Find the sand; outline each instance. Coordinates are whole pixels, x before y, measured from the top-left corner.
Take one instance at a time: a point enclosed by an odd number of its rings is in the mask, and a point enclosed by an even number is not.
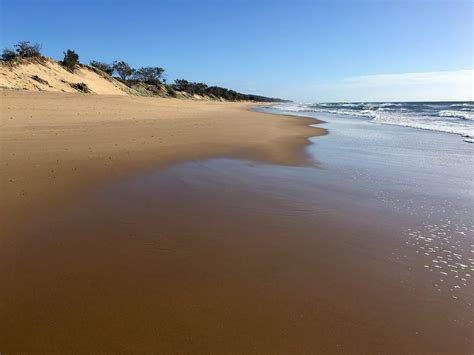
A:
[[[55,93],[11,92],[3,91],[1,95],[1,163],[0,176],[2,195],[0,211],[0,222],[5,225],[7,221],[23,220],[26,210],[42,210],[51,204],[65,202],[99,182],[140,170],[188,160],[223,156],[247,158],[274,163],[292,165],[309,163],[304,151],[308,137],[326,133],[323,129],[308,127],[314,120],[268,115],[248,111],[252,104],[243,103],[202,102],[186,100],[137,97]]]
[[[101,320],[93,316],[98,310],[93,306],[87,316],[89,325],[77,332],[61,322],[57,323],[53,318],[65,316],[60,305],[72,295],[65,279],[54,276],[56,271],[69,273],[78,266],[73,259],[79,256],[82,260],[79,273],[96,267],[102,258],[95,247],[75,248],[82,238],[75,239],[74,233],[57,231],[55,224],[65,219],[61,212],[74,207],[84,194],[94,196],[97,188],[136,172],[191,160],[225,156],[289,165],[308,164],[309,160],[304,151],[308,137],[326,133],[323,129],[308,127],[316,121],[291,117],[275,116],[249,111],[253,103],[230,103],[120,96],[55,93],[14,92],[4,91],[1,95],[1,115],[0,140],[1,144],[0,255],[0,283],[5,291],[0,298],[1,330],[0,351],[35,351],[74,350],[79,351],[99,349],[98,343],[89,347],[83,336],[90,330],[99,335]],[[107,343],[104,350],[124,349],[128,346],[120,343],[121,331],[111,331],[112,338],[100,334]],[[92,232],[91,237],[101,243],[114,235],[116,223],[103,222],[112,229]],[[65,322],[81,323],[82,305],[65,306],[71,310]],[[81,298],[85,296],[88,304],[101,303],[100,297],[93,300],[80,291],[76,294]],[[49,289],[67,293],[62,296],[42,294]],[[54,240],[70,251],[60,250],[48,243]],[[55,261],[65,256],[69,260],[59,266]],[[78,288],[86,279],[73,277]],[[157,344],[145,343],[142,349],[150,350]],[[48,279],[55,280],[51,289]],[[55,310],[50,309],[43,302],[49,303]],[[108,341],[119,341],[115,346]],[[124,282],[133,282],[134,277]]]
[[[49,58],[44,57],[23,59],[17,63],[0,62],[0,88],[17,90],[40,91],[62,92],[77,93],[77,90],[70,85],[84,82],[92,93],[102,95],[126,95],[130,90],[123,84],[97,70],[93,70],[87,67],[83,66],[78,67],[72,72],[68,70],[57,62]]]
[[[325,175],[306,154],[309,137],[327,133],[322,128],[308,127],[316,120],[249,112],[250,103],[221,103],[149,98],[50,93],[24,93],[2,92],[1,154],[0,319],[0,351],[8,353],[26,352],[89,353],[93,352],[252,353],[469,353],[473,346],[472,328],[471,285],[453,294],[433,289],[433,274],[426,274],[423,259],[400,237],[407,226],[421,222],[417,218],[395,213],[370,195],[379,187],[372,182],[362,190],[349,170],[346,180],[343,172],[333,171]],[[365,155],[368,165],[377,163],[378,156]],[[351,155],[342,150],[344,168]],[[396,198],[405,199],[414,197],[400,194]]]

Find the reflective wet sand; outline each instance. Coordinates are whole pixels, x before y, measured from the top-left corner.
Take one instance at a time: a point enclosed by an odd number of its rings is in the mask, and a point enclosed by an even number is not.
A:
[[[37,222],[24,225],[16,242],[2,249],[2,266],[9,268],[8,290],[3,291],[1,334],[4,349],[41,350],[115,351],[280,352],[320,351],[325,352],[442,353],[467,353],[473,346],[472,281],[466,278],[464,287],[456,290],[456,299],[451,292],[440,292],[434,287],[435,276],[424,269],[425,259],[418,256],[419,247],[410,245],[411,237],[404,235],[408,226],[418,224],[417,219],[397,212],[385,202],[350,189],[340,190],[320,180],[328,173],[322,168],[296,168],[261,165],[248,162],[219,159],[187,163],[118,180],[91,191],[71,206]]]

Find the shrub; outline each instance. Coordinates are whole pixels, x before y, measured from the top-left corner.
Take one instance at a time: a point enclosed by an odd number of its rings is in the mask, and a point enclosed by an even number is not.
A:
[[[114,62],[113,67],[114,69],[122,80],[127,80],[130,76],[134,74],[135,70],[128,65],[129,64],[123,61],[118,61],[120,62]]]
[[[64,54],[63,65],[70,70],[73,71],[79,62],[79,55],[72,50],[68,49]]]
[[[70,86],[75,89],[83,93],[89,93],[91,92],[86,83],[70,83]]]
[[[8,48],[5,48],[2,53],[1,58],[2,61],[10,61],[14,60],[18,56],[16,52],[15,51]]]
[[[15,45],[14,46],[16,51],[19,57],[24,58],[34,57],[41,56],[41,45],[37,43],[31,45],[29,41],[20,41]]]
[[[209,88],[207,84],[198,82],[190,82],[186,80],[182,79],[177,79],[173,85],[174,90],[183,91],[193,95],[195,94],[202,95],[206,95],[211,88]]]
[[[90,63],[90,65],[104,72],[109,75],[112,75],[114,71],[114,68],[113,64],[110,64],[102,62],[92,60]]]
[[[192,83],[192,93],[195,94],[203,95],[206,94],[207,88],[208,90],[208,85],[204,83]]]

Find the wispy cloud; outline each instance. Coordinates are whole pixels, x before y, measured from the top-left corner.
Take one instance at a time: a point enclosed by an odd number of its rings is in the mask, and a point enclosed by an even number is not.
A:
[[[388,74],[377,74],[342,78],[331,82],[308,86],[302,90],[295,90],[294,93],[306,101],[385,101],[436,100],[474,100],[474,69],[464,69],[464,70],[430,72],[419,72]]]
[[[396,74],[381,74],[360,76],[356,76],[343,79],[338,83],[334,83],[337,85],[362,86],[366,87],[371,86],[381,86],[404,85],[422,85],[439,84],[468,83],[472,83],[474,78],[474,69],[468,69],[466,70],[449,71],[429,72],[420,72]]]

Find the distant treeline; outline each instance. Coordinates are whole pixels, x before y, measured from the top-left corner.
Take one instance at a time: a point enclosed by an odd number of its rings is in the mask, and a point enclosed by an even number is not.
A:
[[[243,94],[232,90],[217,86],[208,86],[207,84],[198,82],[190,82],[186,80],[182,79],[177,79],[172,86],[174,90],[185,92],[192,94],[212,96],[225,99],[231,101],[248,100],[252,101],[279,102],[284,101],[277,98],[272,98],[261,96],[249,94]]]
[[[236,92],[236,91],[217,86],[208,86],[207,84],[199,82],[192,82],[182,79],[176,79],[173,84],[168,84],[164,76],[165,69],[158,67],[142,67],[137,69],[133,68],[125,61],[115,61],[112,63],[108,63],[92,60],[90,63],[91,66],[131,87],[138,84],[145,84],[159,89],[163,88],[172,96],[178,96],[176,92],[185,93],[191,95],[198,95],[218,99],[223,99],[229,101],[243,101],[241,100],[264,102],[285,102],[286,100]],[[6,48],[2,51],[1,60],[7,62],[16,60],[20,58],[42,57],[41,45],[37,43],[33,44],[27,41],[21,41],[14,45],[14,49]],[[68,49],[64,54],[63,60],[58,62],[69,70],[73,72],[80,63],[79,56],[75,51]]]

